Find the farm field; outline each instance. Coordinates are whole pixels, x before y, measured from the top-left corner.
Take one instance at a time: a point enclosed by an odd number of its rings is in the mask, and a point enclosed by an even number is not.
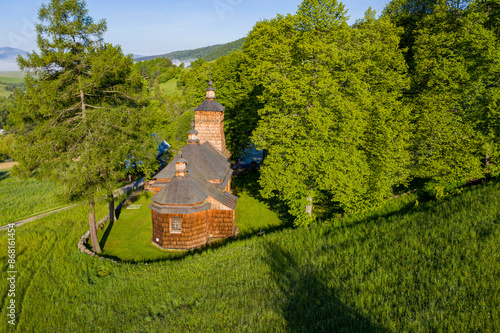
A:
[[[78,240],[88,227],[86,209],[82,205],[16,229],[17,268],[18,272],[16,283],[17,332],[71,331],[134,332],[188,332],[192,331],[217,332],[356,331],[360,332],[379,331],[477,331],[494,332],[500,330],[500,222],[500,182],[491,183],[466,189],[461,194],[438,201],[419,202],[416,193],[397,199],[378,211],[296,229],[288,228],[266,233],[262,236],[249,236],[222,246],[190,254],[181,259],[141,263],[127,263],[117,264],[80,254],[76,247]],[[3,303],[1,316],[6,319],[7,283],[0,285]],[[105,202],[99,202],[96,215],[101,218],[106,212]],[[7,236],[4,232],[0,237],[0,248],[7,249]],[[9,331],[7,320],[0,322],[0,331]],[[7,262],[6,250],[0,253],[1,262]],[[3,269],[0,278],[5,281],[7,274]]]
[[[2,78],[6,77],[7,78],[22,79],[18,82],[22,82],[23,77],[24,79],[24,72],[20,71],[0,71],[0,77]]]
[[[0,226],[26,218],[34,215],[52,210],[69,205],[61,195],[62,191],[61,187],[50,182],[46,181],[41,181],[31,178],[24,180],[18,180],[10,175],[10,169],[0,169]]]
[[[11,95],[12,93],[12,92],[5,89],[6,87],[6,85],[2,84],[0,80],[0,97],[7,97]]]
[[[0,97],[7,97],[11,95],[13,91],[9,91],[4,88],[6,88],[6,84],[4,83],[22,83],[23,81],[23,72],[0,72]]]

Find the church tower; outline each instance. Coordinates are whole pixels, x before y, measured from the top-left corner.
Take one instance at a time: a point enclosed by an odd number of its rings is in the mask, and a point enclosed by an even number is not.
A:
[[[206,96],[204,102],[194,110],[195,112],[195,129],[198,133],[198,138],[201,144],[208,142],[223,155],[228,158],[230,157],[230,153],[226,148],[224,130],[224,109],[226,108],[216,101],[215,90],[212,86],[212,81],[210,80],[208,84],[209,86],[206,90]]]

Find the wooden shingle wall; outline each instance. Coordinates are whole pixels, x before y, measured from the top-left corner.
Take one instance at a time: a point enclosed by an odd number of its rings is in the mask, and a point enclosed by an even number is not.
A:
[[[160,214],[152,210],[153,230],[153,242],[159,246],[166,249],[192,249],[206,244],[208,239],[208,224],[207,226],[208,211],[206,211],[190,214]],[[182,226],[181,233],[170,233],[170,217],[180,217],[182,220]]]
[[[198,138],[200,141],[200,143],[208,142],[212,144],[219,152],[223,152],[225,149],[224,120],[224,116],[223,112],[209,111],[195,111],[195,128],[198,132]]]
[[[217,238],[228,237],[232,237],[234,232],[235,223],[234,222],[234,210],[216,210],[210,209],[208,218],[209,222],[209,231],[210,237]]]

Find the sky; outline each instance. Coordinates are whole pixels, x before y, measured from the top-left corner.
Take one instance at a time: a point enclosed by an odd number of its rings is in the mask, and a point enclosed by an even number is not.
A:
[[[139,55],[154,55],[230,42],[246,36],[258,20],[275,18],[277,14],[295,13],[302,0],[134,0],[86,0],[89,15],[96,21],[106,19],[108,29],[104,37],[106,42],[121,45],[124,52]],[[37,13],[42,3],[47,3],[47,0],[0,0],[0,47],[14,47],[30,52],[36,49],[36,36],[33,26],[37,20]],[[342,2],[348,10],[349,24],[362,17],[365,10],[371,6],[379,15],[388,0],[346,0]]]

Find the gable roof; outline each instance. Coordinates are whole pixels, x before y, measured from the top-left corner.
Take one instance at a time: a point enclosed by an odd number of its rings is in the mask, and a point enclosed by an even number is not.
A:
[[[189,161],[189,165],[195,165],[197,170],[204,177],[202,179],[223,181],[227,175],[228,169],[232,171],[230,168],[230,164],[225,157],[216,150],[208,141],[202,144],[196,143],[188,143],[182,150],[182,157]],[[159,179],[172,179],[175,175],[175,164],[181,157],[178,155],[163,169],[156,175],[152,178]]]

